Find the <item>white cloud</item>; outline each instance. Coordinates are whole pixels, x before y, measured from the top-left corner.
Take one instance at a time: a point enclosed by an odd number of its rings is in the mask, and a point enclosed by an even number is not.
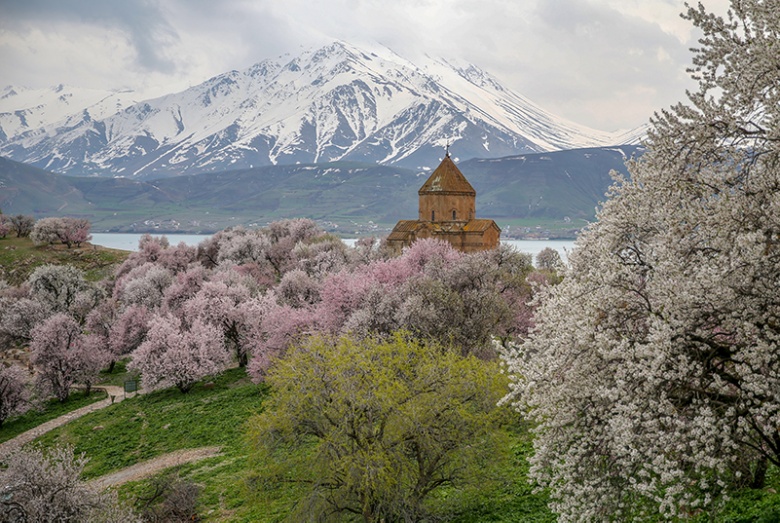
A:
[[[685,6],[678,0],[395,0],[322,0],[253,1],[245,0],[189,0],[105,2],[101,0],[27,0],[23,2],[4,2],[0,19],[0,72],[3,83],[45,86],[62,83],[100,88],[134,88],[154,95],[182,89],[228,70],[245,68],[258,61],[321,44],[334,37],[348,41],[377,40],[409,58],[425,53],[474,62],[546,109],[580,123],[607,130],[637,126],[645,122],[652,112],[683,98],[685,88],[691,86],[684,71],[690,62],[691,26],[678,16]],[[725,13],[726,0],[707,0],[704,4],[718,13]]]

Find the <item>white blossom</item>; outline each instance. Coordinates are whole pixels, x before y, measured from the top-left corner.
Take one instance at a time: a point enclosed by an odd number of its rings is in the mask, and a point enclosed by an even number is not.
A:
[[[698,507],[712,508],[731,488],[759,480],[767,461],[780,465],[780,346],[780,10],[773,1],[735,0],[726,20],[706,13],[702,7],[690,8],[686,17],[702,30],[701,48],[694,50],[694,77],[700,80],[700,90],[689,94],[689,102],[655,115],[644,157],[629,162],[630,180],[618,177],[595,223],[580,236],[563,283],[549,288],[538,310],[536,330],[524,344],[503,351],[514,383],[506,400],[537,423],[531,476],[551,491],[552,507],[563,521],[641,520],[689,515]]]

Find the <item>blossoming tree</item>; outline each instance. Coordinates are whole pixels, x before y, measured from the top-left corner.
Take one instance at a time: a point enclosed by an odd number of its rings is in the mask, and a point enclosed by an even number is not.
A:
[[[206,376],[217,374],[225,369],[231,356],[224,347],[222,331],[197,319],[189,325],[175,316],[155,316],[149,323],[149,330],[144,341],[133,353],[130,368],[141,372],[144,387],[151,389],[174,385],[183,393],[188,392],[196,382]]]
[[[780,12],[773,1],[733,0],[726,19],[691,6],[684,16],[702,31],[701,47],[694,50],[692,75],[699,81],[699,90],[689,94],[689,102],[654,115],[644,157],[628,163],[632,179],[618,178],[595,224],[584,232],[570,258],[571,267],[561,285],[551,287],[537,315],[537,330],[527,342],[505,354],[515,383],[508,400],[538,422],[531,475],[552,492],[553,507],[565,521],[638,519],[688,514],[700,507],[713,507],[729,488],[762,484],[768,461],[780,466],[780,292]]]

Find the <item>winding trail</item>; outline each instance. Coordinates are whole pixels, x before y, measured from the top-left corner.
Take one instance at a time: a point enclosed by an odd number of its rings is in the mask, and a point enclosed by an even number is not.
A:
[[[24,445],[32,441],[43,434],[87,414],[104,408],[116,403],[121,402],[124,398],[124,388],[116,386],[102,385],[93,387],[93,390],[105,390],[108,397],[104,400],[96,402],[43,423],[7,441],[0,444],[0,460],[18,450]]]
[[[109,487],[117,486],[132,481],[136,481],[153,475],[165,469],[186,463],[193,462],[219,455],[221,451],[221,447],[203,447],[192,449],[183,449],[151,459],[94,479],[90,481],[91,485],[103,490]]]
[[[167,468],[212,457],[221,453],[221,447],[202,447],[194,449],[184,449],[156,457],[152,459],[91,480],[90,484],[101,490],[151,476]],[[104,389],[108,397],[104,400],[96,402],[48,421],[0,444],[0,461],[20,449],[24,445],[47,432],[92,412],[102,409],[125,399],[124,388],[106,385],[93,387],[93,390]]]

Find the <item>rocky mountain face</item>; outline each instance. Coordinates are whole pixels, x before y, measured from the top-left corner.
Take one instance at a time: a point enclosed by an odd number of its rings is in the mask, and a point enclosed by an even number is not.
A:
[[[0,92],[0,156],[63,174],[117,176],[144,179],[274,165],[353,161],[420,169],[436,168],[446,143],[459,158],[493,158],[518,154],[635,143],[640,133],[612,134],[585,128],[549,114],[475,66],[429,58],[414,64],[385,48],[360,48],[341,42],[286,60],[266,60],[242,71],[229,71],[184,91],[149,100],[135,101],[132,93],[111,93],[59,86],[49,90],[24,90],[10,87]]]

